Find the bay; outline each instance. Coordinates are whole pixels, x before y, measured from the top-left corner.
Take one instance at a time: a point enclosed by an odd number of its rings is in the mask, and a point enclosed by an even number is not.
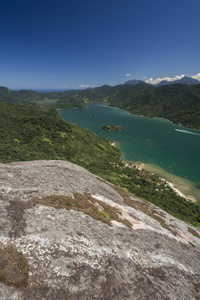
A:
[[[59,110],[61,117],[67,121],[90,130],[100,136],[109,139],[114,140],[122,152],[125,160],[132,162],[142,162],[151,169],[156,171],[162,175],[169,178],[174,178],[170,175],[178,176],[184,180],[185,178],[195,184],[192,188],[199,189],[200,185],[200,130],[195,130],[182,127],[172,123],[165,119],[155,118],[151,118],[140,116],[131,115],[126,111],[113,107],[106,106],[100,103],[87,104],[85,110],[74,109],[70,110]],[[123,126],[123,131],[117,131],[109,132],[102,130],[102,126],[111,124]]]

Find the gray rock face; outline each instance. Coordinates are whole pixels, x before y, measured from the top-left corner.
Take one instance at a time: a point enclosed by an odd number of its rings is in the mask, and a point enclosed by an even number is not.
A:
[[[200,299],[200,230],[174,218],[155,206],[115,187],[76,165],[61,161],[35,161],[5,164],[0,164],[0,247],[4,249],[9,246],[22,253],[29,263],[29,271],[28,286],[18,289],[0,282],[0,299],[49,300],[59,300],[96,299],[100,300],[169,299]],[[95,206],[97,211],[103,212],[106,219],[105,207],[118,212],[119,219],[112,218],[111,226],[80,210],[55,207],[55,203],[47,205],[41,205],[38,201],[53,195],[71,197],[76,202],[75,193],[88,195],[89,202],[92,198],[91,205]],[[2,265],[0,256],[0,280],[1,276]]]

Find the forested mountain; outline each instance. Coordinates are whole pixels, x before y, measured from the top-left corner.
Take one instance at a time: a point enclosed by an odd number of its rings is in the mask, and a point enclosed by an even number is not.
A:
[[[178,80],[171,81],[171,82],[164,80],[157,84],[156,86],[167,85],[175,83],[184,84],[193,85],[200,84],[200,81],[196,79],[194,79],[190,77],[184,76],[184,77]]]
[[[109,102],[111,106],[115,106],[128,111],[133,114],[142,115],[150,117],[159,117],[166,118],[175,123],[180,124],[187,127],[196,128],[200,128],[200,85],[196,85],[192,86],[180,84],[173,84],[164,86],[156,87],[148,85],[144,83],[141,83],[135,86],[124,86],[117,92],[113,95],[108,98],[108,102]]]
[[[139,80],[133,79],[134,80],[129,80],[124,83],[124,85],[135,85],[142,82],[143,81]]]
[[[12,104],[0,101],[0,162],[25,161],[44,159],[62,159],[77,163],[86,167],[90,165],[91,170],[101,168],[101,163],[107,165],[111,162],[119,162],[121,155],[120,151],[115,147],[111,146],[108,140],[101,138],[89,131],[64,121],[55,109],[48,109],[47,111],[43,111],[36,109],[32,106],[20,105]]]
[[[12,103],[21,104],[28,103],[26,102],[31,102],[39,104],[43,104],[47,103],[54,108],[64,108],[69,109],[74,107],[79,108],[84,108],[84,103],[97,102],[102,102],[106,101],[106,97],[112,94],[114,90],[117,90],[117,87],[113,87],[105,85],[101,87],[92,88],[94,89],[89,88],[84,90],[73,90],[54,92],[44,93],[28,90],[12,91],[5,87],[0,87],[0,100]]]
[[[37,100],[42,98],[42,97],[41,93],[35,92],[37,91],[27,90],[13,91],[5,87],[0,86],[0,100],[7,101],[5,102],[20,103],[24,103],[24,102]]]
[[[173,122],[187,127],[196,128],[200,128],[200,84],[196,85],[190,85],[174,83],[169,85],[165,85],[157,87],[143,82],[134,85],[132,84],[118,85],[113,87],[108,85],[97,87],[92,89],[64,91],[60,92],[40,93],[30,90],[12,91],[4,87],[0,87],[0,100],[16,103],[24,103],[28,102],[40,104],[46,103],[53,108],[64,108],[69,109],[74,107],[83,109],[85,103],[100,102],[105,102],[117,107],[127,110],[131,113],[151,117],[159,117],[166,118]]]
[[[176,83],[182,84],[193,85],[200,84],[200,81],[187,76],[185,76],[182,78],[177,80],[171,81],[163,80],[154,86],[159,86],[168,85]],[[124,83],[124,85],[135,85],[142,82],[146,82],[144,81],[133,79],[134,80],[129,80]]]
[[[62,120],[56,110],[52,109],[45,111],[40,110],[28,105],[17,105],[0,101],[0,162],[26,161],[39,160],[66,160],[77,164],[81,166],[111,182],[128,190],[136,195],[156,204],[174,216],[198,226],[200,223],[200,207],[188,201],[174,193],[174,191],[154,174],[151,174],[146,171],[141,171],[136,168],[130,168],[125,166],[121,159],[121,152],[107,140],[97,136],[91,132]]]

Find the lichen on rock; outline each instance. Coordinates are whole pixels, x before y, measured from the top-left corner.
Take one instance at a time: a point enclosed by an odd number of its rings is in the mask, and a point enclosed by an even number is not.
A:
[[[1,279],[0,288],[0,300],[43,300],[89,300],[141,300],[152,299],[157,300],[200,299],[200,237],[199,229],[178,220],[154,205],[103,180],[84,169],[71,163],[62,161],[36,161],[5,164],[0,164],[0,209],[1,213],[0,226],[0,274]]]

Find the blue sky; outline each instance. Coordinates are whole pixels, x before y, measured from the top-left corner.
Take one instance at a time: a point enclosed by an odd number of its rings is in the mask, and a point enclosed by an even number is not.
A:
[[[91,86],[99,86],[105,84],[116,85],[130,79],[142,79],[172,77],[183,74],[190,76],[200,73],[200,25],[199,21],[200,9],[200,0],[194,0],[94,0],[17,0],[0,0],[0,39],[1,43],[0,50],[0,86],[5,86],[11,89],[67,89]]]

